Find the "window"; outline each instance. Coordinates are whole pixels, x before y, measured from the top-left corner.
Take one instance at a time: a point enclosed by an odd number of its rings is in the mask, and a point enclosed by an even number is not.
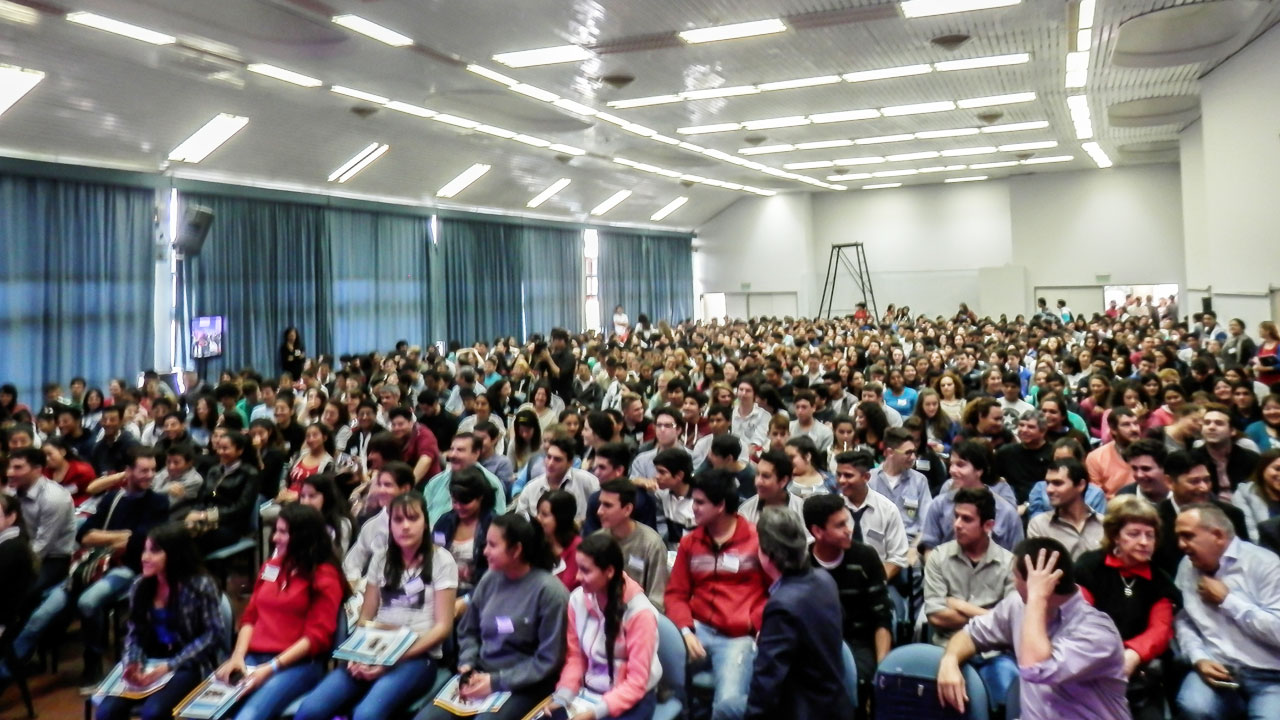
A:
[[[599,294],[598,253],[599,248],[597,230],[584,230],[583,237],[583,247],[585,287],[584,321],[587,329],[600,330],[602,326],[601,321],[601,311]]]

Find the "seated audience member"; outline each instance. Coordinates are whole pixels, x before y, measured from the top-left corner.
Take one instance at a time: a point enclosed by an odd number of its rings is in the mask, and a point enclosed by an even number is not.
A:
[[[929,556],[925,566],[923,589],[924,599],[923,612],[932,630],[932,642],[945,647],[952,636],[967,627],[972,619],[985,615],[1015,590],[1012,569],[1013,554],[991,540],[991,533],[995,524],[996,498],[986,487],[964,489],[958,492],[953,506],[955,539],[939,545]],[[1003,707],[1008,691],[1019,675],[1016,661],[1009,652],[988,652],[971,659],[970,663],[984,680],[992,709]]]
[[[1052,462],[1053,446],[1045,440],[1047,422],[1043,413],[1037,410],[1030,410],[1023,414],[1016,423],[1016,431],[1018,442],[1005,444],[996,451],[993,469],[993,476],[1003,478],[1010,486],[1020,510],[1024,511],[1034,484],[1045,479],[1045,474]]]
[[[892,613],[881,556],[870,546],[855,538],[852,520],[841,499],[830,494],[808,498],[803,505],[806,529],[813,538],[810,555],[813,562],[833,577],[843,611],[843,639],[849,645],[855,661],[859,697],[858,719],[866,718],[865,705],[870,696],[875,669],[891,648]]]
[[[993,455],[988,445],[980,440],[966,440],[955,444],[951,458],[951,474],[950,487],[932,500],[923,519],[919,548],[926,551],[953,538],[953,505],[956,492],[965,488],[979,488],[987,485],[987,475],[991,470]],[[995,496],[995,524],[991,535],[995,542],[1006,549],[1011,549],[1024,538],[1024,531],[1016,509],[1012,503],[993,492]]]
[[[736,513],[739,503],[733,476],[722,469],[700,473],[694,480],[692,493],[693,513],[698,527],[681,539],[664,598],[666,614],[682,632],[691,663],[709,662],[716,682],[711,716],[717,720],[738,720],[745,711],[756,649],[754,638],[761,628],[761,618],[769,580],[759,565],[756,529]]]
[[[28,601],[36,581],[36,558],[31,550],[29,536],[22,518],[19,500],[14,496],[0,492],[0,574],[6,585],[6,592],[0,595],[0,643],[6,644],[19,633]],[[4,687],[7,669],[0,665],[0,690]]]
[[[1244,513],[1248,532],[1250,538],[1259,538],[1257,527],[1271,518],[1280,516],[1280,448],[1268,450],[1262,453],[1251,480],[1240,485],[1232,497],[1232,503]]]
[[[546,702],[564,665],[568,594],[564,585],[549,572],[554,561],[541,530],[517,512],[495,517],[488,531],[485,549],[489,570],[476,586],[467,609],[457,626],[458,670],[465,683],[459,687],[464,699],[482,699],[495,692],[512,693],[498,710],[474,716],[491,720],[516,720]],[[446,720],[457,716],[434,704],[418,714],[416,720]]]
[[[797,494],[789,492],[788,488],[793,481],[792,463],[787,454],[769,449],[762,454],[758,463],[755,480],[756,494],[742,502],[738,510],[738,514],[754,525],[765,507],[778,507],[789,510],[798,520],[802,520],[804,498]]]
[[[787,440],[783,450],[791,461],[793,471],[788,490],[791,494],[799,496],[801,500],[815,494],[834,493],[838,491],[833,474],[827,470],[828,462],[825,454],[817,449],[809,437],[802,435]]]
[[[1036,409],[1032,405],[1024,400],[1022,396],[1023,390],[1022,379],[1018,373],[1006,372],[1001,375],[1001,395],[997,400],[1001,408],[1005,426],[1011,431],[1016,431],[1019,423],[1027,412]]]
[[[97,460],[99,456],[96,451],[97,439],[84,429],[81,422],[82,414],[79,408],[61,404],[54,407],[55,419],[58,435],[64,438],[75,451],[78,457]],[[102,468],[95,466],[95,470],[101,475],[119,471],[124,468],[111,465],[104,457]],[[98,433],[108,437],[119,437],[105,434],[107,423],[103,421],[103,432]],[[117,434],[121,426],[117,424],[116,428]],[[119,459],[119,455],[112,455],[114,459]]]
[[[177,443],[169,446],[164,453],[165,467],[157,473],[153,483],[153,490],[167,498],[170,508],[170,518],[177,520],[182,519],[196,500],[204,481],[195,467],[196,453],[194,447],[186,443]]]
[[[732,416],[731,427],[732,434],[741,439],[743,447],[751,457],[768,445],[767,430],[771,415],[767,410],[757,404],[758,384],[750,378],[740,376],[734,389],[737,396],[737,404]]]
[[[794,405],[797,418],[790,422],[789,431],[790,437],[806,436],[810,438],[819,452],[825,453],[830,450],[834,439],[831,427],[826,424],[815,419],[814,414],[816,408],[817,398],[815,393],[811,390],[804,390],[796,393],[794,400]]]
[[[344,556],[342,565],[345,577],[353,582],[365,577],[368,565],[376,556],[385,553],[389,536],[390,520],[388,509],[393,499],[413,490],[414,480],[411,466],[399,461],[390,461],[374,472],[368,496],[381,509],[361,526],[354,541]]]
[[[45,476],[71,493],[74,504],[78,507],[91,497],[89,490],[97,476],[92,466],[75,455],[75,451],[64,437],[56,436],[47,439],[39,448],[45,453],[45,464],[43,472]]]
[[[345,453],[357,461],[362,467],[367,468],[367,451],[372,438],[380,433],[386,432],[386,428],[377,423],[377,404],[371,400],[366,398],[360,401],[354,415],[356,421],[345,448],[341,448]]]
[[[1045,480],[1039,480],[1032,488],[1024,518],[1028,519],[1042,513],[1052,511],[1052,506],[1047,492]],[[1073,459],[1079,462],[1085,462],[1085,453],[1078,443],[1069,438],[1063,438],[1053,444],[1053,460]],[[1099,514],[1105,514],[1107,498],[1103,490],[1090,482],[1085,488],[1084,498],[1087,505]]]
[[[919,446],[908,429],[886,431],[884,441],[886,455],[883,464],[871,472],[867,487],[891,500],[898,509],[909,542],[913,547],[921,536],[922,522],[933,499],[927,479],[913,467]],[[837,465],[841,461],[837,456]]]
[[[452,474],[462,469],[475,466],[481,471],[495,491],[495,512],[501,514],[507,512],[507,502],[505,488],[499,478],[478,463],[483,441],[472,433],[459,433],[454,436],[447,455],[448,468],[431,478],[423,488],[423,494],[428,504],[429,518],[432,525],[451,508],[449,489]]]
[[[1165,715],[1160,669],[1151,664],[1164,656],[1173,637],[1173,615],[1181,601],[1171,577],[1151,564],[1161,523],[1154,506],[1131,495],[1119,495],[1107,505],[1102,548],[1084,553],[1076,561],[1076,579],[1086,600],[1113,619],[1124,643],[1125,670],[1129,678],[1128,701],[1135,720],[1162,720]]]
[[[1180,506],[1175,528],[1178,544],[1187,557],[1178,567],[1175,583],[1182,596],[1183,607],[1176,617],[1176,632],[1180,653],[1195,669],[1184,678],[1176,700],[1181,717],[1191,720],[1219,720],[1227,718],[1272,718],[1280,716],[1280,557],[1242,540],[1219,505],[1200,502]]]
[[[1170,496],[1170,481],[1164,470],[1164,465],[1168,452],[1160,441],[1148,438],[1144,438],[1135,442],[1125,450],[1124,456],[1132,471],[1134,478],[1134,482],[1117,491],[1117,495],[1135,495],[1156,507]]]
[[[549,490],[544,492],[538,501],[534,518],[545,535],[545,540],[555,562],[552,572],[570,591],[577,587],[578,575],[576,565],[576,549],[582,538],[578,531],[575,515],[577,511],[577,502],[573,495],[563,490]]]
[[[591,459],[591,471],[601,485],[616,479],[627,479],[627,469],[632,454],[630,448],[623,442],[610,442],[599,445]],[[653,491],[635,484],[636,492],[632,518],[656,531],[659,527],[659,503],[655,496],[659,486],[655,481]],[[588,497],[586,515],[582,523],[583,536],[599,531],[602,526],[598,511],[601,493],[597,490]],[[677,448],[657,454],[654,459],[655,474],[661,477],[664,469],[673,464],[684,466],[689,464],[688,453],[683,453]]]
[[[324,518],[327,532],[335,546],[335,551],[339,558],[344,558],[347,550],[351,547],[353,536],[353,522],[345,501],[338,489],[338,482],[334,474],[327,472],[312,476],[303,481],[297,501],[318,510]]]
[[[869,486],[874,458],[868,450],[839,453],[836,458],[836,474],[841,498],[849,512],[851,535],[858,543],[864,543],[877,553],[887,582],[892,582],[908,564],[909,558],[913,551],[903,525],[901,514],[892,501]]]
[[[654,492],[660,515],[659,531],[665,533],[665,541],[669,548],[673,548],[685,536],[697,527],[692,498],[694,477],[692,464],[687,454],[677,451],[662,454],[654,460],[657,473],[658,489]]]
[[[1178,451],[1167,454],[1164,466],[1164,473],[1170,480],[1170,495],[1157,506],[1162,528],[1162,532],[1155,556],[1154,563],[1173,578],[1185,553],[1181,550],[1175,529],[1177,516],[1185,506],[1200,503],[1207,503],[1218,507],[1231,521],[1237,537],[1248,540],[1247,529],[1244,515],[1238,508],[1212,495],[1212,477],[1208,468],[1212,461],[1200,451]]]
[[[401,459],[413,468],[416,481],[421,483],[438,474],[442,466],[440,456],[439,446],[433,433],[424,425],[418,423],[411,410],[402,406],[396,406],[388,412],[388,428],[395,437],[403,443],[403,454]]]
[[[62,582],[68,575],[71,556],[75,548],[74,505],[70,494],[66,489],[41,475],[47,458],[42,451],[33,447],[24,447],[9,452],[6,474],[7,490],[15,495],[20,505],[23,521],[31,530],[31,550],[40,566],[33,592],[37,594],[32,600]]]
[[[1134,481],[1133,471],[1126,459],[1125,451],[1134,443],[1142,439],[1142,428],[1139,420],[1132,410],[1124,407],[1111,409],[1107,422],[1111,430],[1111,441],[1102,445],[1090,452],[1086,459],[1086,465],[1091,483],[1103,489],[1108,499],[1112,498],[1122,489]]]
[[[217,678],[224,683],[241,676],[249,693],[230,717],[236,720],[270,720],[318,684],[323,678],[341,608],[348,590],[320,513],[312,508],[293,502],[282,507],[271,539],[278,552],[263,565],[248,604],[243,613],[234,648],[229,659],[216,670]]]
[[[642,589],[652,605],[660,611],[664,605],[664,595],[669,573],[666,545],[656,530],[632,519],[638,490],[627,478],[616,478],[602,484],[596,513],[602,527],[596,534],[604,533],[612,537],[614,542],[620,547],[624,561],[622,569]]]
[[[142,700],[110,695],[104,698],[94,714],[95,720],[128,720],[136,708],[144,720],[160,720],[172,717],[174,708],[225,659],[224,639],[229,631],[220,606],[222,594],[212,578],[205,573],[196,547],[185,527],[178,522],[153,527],[147,534],[141,557],[141,575],[130,590],[127,627],[121,656],[126,680],[144,687],[171,672],[175,673],[159,690]],[[156,661],[160,663],[148,671],[147,664]]]
[[[508,493],[515,480],[515,471],[510,459],[506,455],[499,453],[496,445],[501,437],[498,426],[493,422],[489,421],[476,424],[475,431],[482,441],[482,447],[478,463],[499,478],[503,483]]]
[[[651,718],[657,703],[656,688],[663,672],[657,656],[658,630],[658,612],[648,600],[643,588],[624,571],[624,552],[608,533],[598,533],[589,537],[577,548],[579,585],[569,596],[567,622],[567,647],[565,663],[548,710],[569,707],[582,691],[592,692],[595,698],[590,712],[584,713],[591,718]]]
[[[1027,538],[1042,537],[1051,537],[1063,544],[1074,559],[1078,559],[1082,553],[1099,548],[1103,538],[1103,518],[1084,501],[1085,489],[1089,486],[1086,468],[1075,459],[1054,460],[1046,475],[1046,490],[1053,510],[1035,515],[1028,524],[1026,534]]]
[[[706,422],[708,434],[701,436],[695,443],[690,452],[693,457],[693,467],[698,471],[709,467],[708,462],[711,446],[716,437],[731,435],[733,408],[729,405],[711,405],[707,412]],[[740,454],[739,459],[747,459],[746,449],[739,442]]]
[[[1038,406],[1046,419],[1046,437],[1054,443],[1063,438],[1071,438],[1077,442],[1083,447],[1088,447],[1090,443],[1089,439],[1084,432],[1072,426],[1071,421],[1071,415],[1062,396],[1057,393],[1051,392],[1040,396]]]
[[[742,458],[744,450],[742,443],[736,435],[724,434],[713,438],[709,450],[706,463],[698,472],[708,469],[717,469],[727,471],[733,475],[737,481],[739,494],[745,499],[755,492],[754,481],[756,470],[753,464]]]
[[[1209,456],[1208,466],[1213,480],[1213,492],[1216,497],[1228,502],[1236,488],[1251,476],[1259,461],[1259,455],[1251,440],[1237,443],[1229,409],[1223,405],[1213,403],[1205,405],[1201,431],[1202,443],[1197,447]]]
[[[1005,445],[1014,442],[1014,434],[1005,428],[1003,411],[999,402],[993,397],[980,397],[968,403],[964,408],[961,436],[966,440],[974,440],[985,439],[994,451]]]
[[[587,514],[588,498],[599,489],[599,481],[588,471],[572,467],[575,454],[574,444],[571,438],[561,436],[551,438],[547,443],[545,454],[545,473],[531,480],[515,499],[515,511],[532,520],[537,514],[537,505],[548,490],[562,490],[575,499],[574,517],[575,522],[581,523]]]
[[[772,582],[764,609],[747,699],[745,717],[756,720],[770,720],[781,717],[803,718],[816,717],[848,718],[852,715],[848,693],[844,687],[843,624],[839,593],[835,582],[829,573],[811,568],[808,557],[806,534],[785,508],[769,507],[762,512],[758,525],[759,539],[758,560],[763,573]]]
[[[507,455],[515,472],[523,474],[532,461],[540,452],[542,445],[542,431],[536,415],[530,409],[515,413],[507,445]],[[594,428],[600,427],[601,417],[592,418],[593,413],[588,415],[584,436],[591,432],[594,438]],[[603,417],[609,424],[608,429],[612,434],[612,421],[607,419],[607,415]],[[541,473],[537,471],[534,476]]]
[[[653,460],[658,453],[671,449],[687,450],[680,441],[680,428],[683,422],[679,409],[664,405],[653,412],[654,443],[652,447],[637,454],[630,465],[630,478],[640,486],[650,488],[655,485],[656,471]]]
[[[450,483],[450,493],[454,507],[439,519],[433,527],[433,543],[449,551],[456,564],[458,576],[456,615],[460,617],[470,594],[487,569],[484,549],[488,529],[494,517],[494,491],[478,470],[469,467],[455,474]]]
[[[903,414],[894,408],[889,406],[884,400],[884,385],[878,381],[873,381],[865,384],[861,392],[861,398],[863,402],[869,402],[878,406],[884,414],[889,427],[900,427],[903,422]]]
[[[452,634],[458,575],[453,559],[446,549],[434,545],[426,524],[426,504],[420,494],[408,493],[392,499],[389,510],[391,540],[383,552],[371,561],[358,622],[385,628],[409,627],[416,635],[412,644],[391,667],[350,662],[331,671],[305,698],[295,716],[296,720],[328,720],[336,714],[350,713],[352,720],[378,720],[395,716],[434,685],[437,667],[443,656],[442,645]]]
[[[940,703],[963,712],[967,699],[960,665],[979,653],[993,650],[1012,651],[1018,663],[1021,717],[1027,720],[1097,720],[1101,718],[1120,720],[1130,717],[1126,696],[1127,686],[1122,641],[1111,618],[1088,604],[1076,586],[1073,561],[1061,544],[1049,537],[1023,540],[1014,551],[1013,570],[1016,592],[1009,594],[988,613],[974,618],[948,641],[939,669],[938,690]]]

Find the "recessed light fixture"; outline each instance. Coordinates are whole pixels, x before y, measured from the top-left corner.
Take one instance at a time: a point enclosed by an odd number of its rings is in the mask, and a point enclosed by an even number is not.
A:
[[[708,27],[679,32],[678,36],[686,43],[695,44],[758,36],[787,31],[787,27],[780,18],[755,21]]]
[[[825,168],[834,167],[834,161],[808,161],[806,162],[790,163],[782,165],[785,170],[801,170]]]
[[[770,91],[805,88],[825,85],[839,83],[841,80],[840,76],[832,75],[822,76],[764,83],[759,84],[755,87],[762,91]]]
[[[1076,51],[1085,52],[1089,51],[1091,48],[1091,29],[1081,29],[1077,31],[1076,40]]]
[[[680,102],[684,99],[679,95],[670,94],[663,95],[622,100],[611,101],[607,103],[608,107],[619,109],[625,109]]]
[[[516,80],[498,72],[477,64],[469,64],[466,68],[468,71],[509,87],[520,83]]]
[[[761,146],[749,148],[744,148],[737,151],[743,155],[759,155],[793,151],[797,148],[793,145],[787,144],[781,144],[779,145]]]
[[[919,169],[920,173],[955,172],[967,169],[967,166],[962,164],[956,164],[958,165],[938,166],[928,167]]]
[[[933,64],[934,69],[942,72],[995,67],[1028,63],[1031,56],[1027,53],[1016,53],[1012,54],[937,62]]]
[[[251,72],[293,84],[305,87],[318,87],[322,85],[322,81],[306,75],[265,63],[252,63],[245,68]]]
[[[439,122],[466,129],[474,129],[482,124],[472,120],[448,114],[441,113],[434,116],[432,119]]]
[[[0,64],[0,116],[4,113],[44,79],[44,72],[8,65]]]
[[[905,0],[899,4],[905,18],[916,18],[997,8],[1007,7],[1019,4],[1022,0]]]
[[[249,122],[246,117],[223,113],[216,116],[170,152],[168,159],[176,162],[199,163],[243,128]]]
[[[817,141],[802,143],[798,143],[794,146],[796,150],[808,150],[823,149],[852,146],[854,141],[847,139],[837,139],[835,140]]]
[[[526,204],[527,208],[536,208],[568,186],[572,181],[568,178],[560,178],[552,184],[539,193]]]
[[[880,117],[880,111],[873,109],[859,109],[853,110],[814,114],[810,115],[809,119],[816,124],[872,119]]]
[[[928,159],[933,159],[939,157],[940,153],[936,151],[922,151],[918,152],[892,155],[887,156],[886,160],[890,162],[901,162]]]
[[[608,212],[632,195],[632,190],[620,190],[593,208],[589,213],[593,216],[601,216]]]
[[[558,143],[554,143],[547,147],[549,150],[573,156],[578,156],[585,155],[587,151],[576,147]]]
[[[985,147],[976,147],[949,149],[942,150],[940,154],[944,157],[960,157],[996,153],[998,148],[987,146]]]
[[[691,135],[723,132],[737,130],[741,129],[741,123],[718,123],[709,125],[677,128],[676,132],[679,134]]]
[[[553,102],[560,97],[555,94],[537,87],[523,83],[518,83],[509,87],[510,90],[544,102]]]
[[[908,141],[915,139],[913,134],[908,133],[906,134],[899,134],[855,139],[853,142],[857,145],[874,144]]]
[[[754,130],[773,129],[808,125],[812,122],[805,116],[792,116],[788,117],[782,117],[748,121],[744,121],[742,124],[743,129],[750,130]]]
[[[87,12],[71,12],[65,18],[72,23],[108,32],[155,45],[168,45],[176,43],[176,37],[110,18]]]
[[[409,37],[356,15],[345,14],[332,17],[332,22],[343,27],[394,47],[405,47],[413,44],[413,40]]]
[[[510,139],[535,147],[544,148],[550,147],[552,143],[546,140],[525,134],[517,134]]]
[[[855,83],[925,74],[932,72],[934,68],[926,63],[915,65],[871,70],[852,72],[841,76],[847,82]]]
[[[990,169],[1015,166],[1019,164],[1018,161],[1000,161],[996,162],[979,163],[969,165],[969,169],[974,170]]]
[[[481,177],[491,169],[490,165],[477,163],[471,166],[437,191],[437,197],[452,198]]]
[[[1010,94],[966,99],[958,101],[956,105],[963,109],[969,109],[1034,101],[1037,97],[1035,92],[1023,92]]]
[[[981,129],[982,133],[999,133],[1041,129],[1049,127],[1049,122],[1041,120],[988,126]]]
[[[944,183],[956,183],[973,182],[987,180],[990,176],[982,175],[977,176],[972,176],[949,178],[944,179]]]
[[[362,100],[376,104],[383,105],[390,102],[389,98],[384,97],[363,91],[343,86],[333,86],[329,89],[334,93]]]
[[[877,178],[894,177],[900,177],[916,175],[919,171],[916,169],[900,169],[896,170],[890,170],[873,172],[872,175]]]
[[[1067,155],[1065,156],[1056,156],[1033,158],[1026,159],[1021,161],[1021,164],[1026,165],[1046,164],[1051,163],[1067,162],[1075,160],[1074,156]]]
[[[748,85],[742,86],[733,86],[681,92],[679,94],[683,99],[690,100],[711,99],[744,95],[756,94],[761,91],[756,87]]]
[[[423,118],[431,118],[438,114],[434,111],[426,108],[398,101],[390,101],[385,104],[386,108]]]
[[[1094,17],[1096,6],[1096,0],[1081,0],[1077,6],[1077,16],[1078,20],[1077,25],[1080,28],[1087,29],[1093,27]]]
[[[959,128],[957,129],[926,131],[917,132],[914,135],[916,139],[937,139],[975,135],[979,133],[978,128]]]
[[[937,101],[882,108],[880,111],[885,117],[892,117],[919,114],[956,110],[957,104],[951,101]]]
[[[661,221],[688,202],[688,197],[681,196],[676,198],[652,215],[650,221]]]
[[[893,183],[885,183],[865,185],[860,189],[866,190],[887,189],[901,187],[903,183],[897,182]]]
[[[1058,145],[1057,141],[1050,140],[1048,141],[1043,141],[1008,144],[999,146],[999,151],[1004,152],[1014,152],[1038,150],[1054,148]]]
[[[865,157],[854,157],[838,159],[834,161],[835,165],[841,167],[865,165],[877,164],[881,164],[885,162],[885,158],[876,156],[869,156]]]
[[[345,183],[371,164],[389,150],[389,145],[374,142],[355,155],[331,174],[328,178],[329,182]]]
[[[588,117],[596,115],[597,111],[590,107],[580,103],[564,98],[560,98],[551,103],[555,106],[575,114]]]
[[[492,56],[493,60],[509,67],[518,68],[573,62],[578,62],[595,57],[591,51],[576,45],[567,45],[496,54]]]
[[[1098,167],[1103,169],[1111,167],[1113,163],[1097,142],[1085,142],[1080,147],[1087,152]]]
[[[40,19],[40,15],[38,11],[25,5],[18,4],[9,0],[0,0],[0,20],[26,25],[37,25]]]
[[[519,133],[502,128],[485,124],[482,124],[473,129],[477,132],[491,135],[505,139],[510,139],[515,137]]]
[[[839,182],[872,179],[872,173],[848,173],[846,174],[827,176],[826,180],[833,182]]]

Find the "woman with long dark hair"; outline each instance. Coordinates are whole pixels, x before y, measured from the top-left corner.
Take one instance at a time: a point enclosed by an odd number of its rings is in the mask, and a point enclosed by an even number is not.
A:
[[[288,458],[287,444],[273,421],[263,418],[251,421],[248,432],[255,450],[258,454],[261,468],[259,493],[262,498],[271,498],[278,492],[282,482]]]
[[[278,553],[264,564],[242,619],[232,656],[216,670],[217,678],[225,683],[242,676],[249,693],[235,714],[236,720],[267,720],[275,717],[323,678],[342,603],[349,590],[320,512],[294,502],[282,507],[272,539]]]
[[[437,666],[443,656],[442,645],[453,630],[454,600],[458,583],[457,568],[448,551],[433,544],[428,528],[426,502],[419,493],[412,492],[394,497],[389,506],[389,541],[385,550],[374,557],[369,566],[359,623],[386,628],[408,627],[417,634],[412,646],[391,666],[378,666],[352,662],[331,671],[300,705],[296,720],[326,720],[347,713],[354,720],[378,720],[395,716],[434,684]]]
[[[90,464],[79,457],[74,448],[64,436],[54,436],[46,439],[41,448],[46,458],[44,475],[69,491],[77,508],[91,497],[87,489],[98,476]]]
[[[143,719],[168,718],[184,697],[217,667],[225,654],[224,645],[228,630],[221,608],[221,593],[213,579],[204,572],[200,556],[190,535],[179,522],[154,527],[148,534],[141,557],[141,576],[134,582],[130,594],[128,625],[122,656],[126,680],[140,686],[148,685],[172,671],[174,676],[161,688],[142,701],[113,696],[105,697],[95,713],[96,720],[127,720],[139,704]]]
[[[202,551],[207,553],[234,543],[250,532],[252,513],[257,511],[258,504],[259,474],[257,453],[247,435],[234,430],[220,430],[221,436],[213,442],[219,463],[208,471],[195,503],[195,509],[186,515],[186,523],[198,536],[198,543]]]
[[[353,523],[346,500],[338,488],[338,483],[334,474],[328,472],[312,476],[303,481],[298,494],[298,502],[314,508],[321,513],[325,520],[326,527],[339,556],[344,556],[351,543]]]
[[[494,516],[495,491],[475,465],[453,473],[450,479],[449,491],[453,506],[433,526],[433,542],[449,551],[456,564],[458,576],[457,615],[465,610],[466,598],[488,569],[484,551],[486,534]]]
[[[279,351],[280,365],[283,372],[287,373],[295,380],[301,377],[305,361],[305,348],[298,330],[295,326],[289,326],[284,331]]]
[[[552,572],[565,584],[567,590],[573,590],[577,585],[576,549],[582,539],[575,521],[577,502],[573,495],[563,490],[549,490],[541,496],[537,504],[537,519],[543,531],[552,554],[558,560]]]
[[[512,426],[507,454],[517,474],[523,471],[534,455],[540,451],[542,431],[541,425],[536,414],[527,408],[516,413]]]
[[[596,533],[585,539],[577,548],[579,587],[570,593],[567,622],[568,626],[566,662],[550,707],[568,707],[584,688],[598,696],[592,717],[643,719],[652,717],[656,703],[656,687],[661,676],[657,653],[658,613],[639,584],[625,573],[623,553],[615,539],[608,533]]]

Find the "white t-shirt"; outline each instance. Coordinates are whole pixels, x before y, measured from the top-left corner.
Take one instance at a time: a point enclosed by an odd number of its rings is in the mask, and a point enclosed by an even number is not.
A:
[[[375,618],[377,622],[393,626],[407,626],[420,635],[428,631],[435,625],[434,591],[458,587],[457,566],[451,554],[446,549],[436,546],[431,559],[432,580],[430,586],[425,585],[421,577],[421,566],[406,570],[402,576],[398,587],[390,588],[386,586],[385,569],[386,561],[385,552],[378,553],[371,562],[366,579],[381,588],[381,603]],[[435,659],[442,655],[439,647],[428,653]]]
[[[629,317],[624,313],[615,313],[613,316],[614,333],[620,335],[625,333],[629,326]]]

